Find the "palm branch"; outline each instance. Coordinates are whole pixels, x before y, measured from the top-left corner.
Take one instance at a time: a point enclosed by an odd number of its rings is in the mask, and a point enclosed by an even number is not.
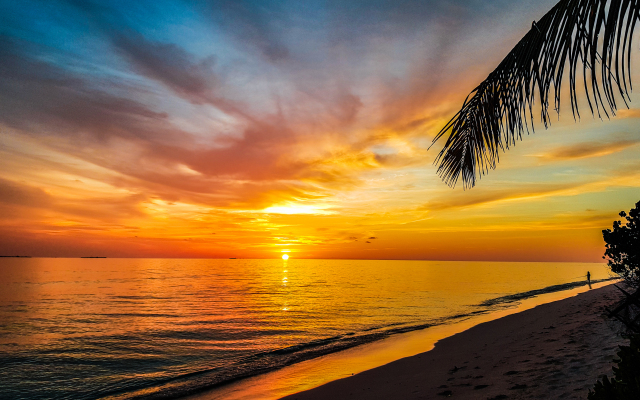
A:
[[[590,111],[598,117],[616,115],[618,94],[626,106],[631,88],[629,72],[633,32],[640,15],[640,0],[562,0],[537,22],[495,69],[465,100],[461,109],[434,138],[433,144],[449,131],[449,135],[435,162],[438,166],[437,173],[449,186],[454,186],[461,176],[465,188],[473,187],[481,175],[496,167],[500,151],[505,151],[533,127],[535,98],[538,97],[540,117],[546,129],[550,125],[549,108],[551,88],[553,92],[552,100],[556,112],[560,113],[560,91],[564,73],[568,69],[571,106],[574,118],[579,118],[577,87],[583,85]],[[579,64],[582,68],[582,77],[579,73]]]

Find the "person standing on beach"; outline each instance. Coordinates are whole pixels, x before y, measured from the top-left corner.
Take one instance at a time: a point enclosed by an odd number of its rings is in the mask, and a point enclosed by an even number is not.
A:
[[[590,277],[591,276],[589,270],[587,273],[587,277],[588,285],[591,286]]]

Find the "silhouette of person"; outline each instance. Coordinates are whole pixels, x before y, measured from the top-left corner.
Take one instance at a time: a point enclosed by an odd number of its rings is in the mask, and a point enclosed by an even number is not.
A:
[[[589,270],[587,273],[587,279],[589,287],[591,287],[590,277],[591,277]]]

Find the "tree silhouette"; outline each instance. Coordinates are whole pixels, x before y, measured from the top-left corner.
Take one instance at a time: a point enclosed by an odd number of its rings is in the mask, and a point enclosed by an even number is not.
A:
[[[496,167],[500,151],[505,151],[533,127],[535,98],[538,97],[540,117],[546,129],[550,125],[549,108],[551,101],[556,112],[560,113],[560,90],[564,74],[568,70],[571,107],[574,118],[579,118],[577,86],[583,86],[591,113],[600,117],[614,115],[618,107],[615,97],[620,97],[626,107],[631,84],[629,74],[632,38],[636,24],[640,18],[640,0],[562,0],[538,21],[534,21],[530,30],[487,78],[470,93],[460,110],[435,137],[434,143],[448,133],[448,137],[435,162],[438,166],[437,173],[449,186],[455,186],[461,175],[465,189],[474,186],[477,178]]]
[[[605,257],[611,270],[623,278],[628,282],[636,286],[640,286],[640,201],[636,203],[635,208],[631,209],[628,214],[623,211],[618,214],[627,221],[623,226],[621,221],[614,221],[612,230],[608,229],[602,231],[606,246]]]

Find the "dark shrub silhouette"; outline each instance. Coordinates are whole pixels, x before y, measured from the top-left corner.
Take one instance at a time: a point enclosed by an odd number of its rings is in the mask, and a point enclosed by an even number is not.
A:
[[[607,259],[608,264],[612,271],[620,276],[634,286],[639,286],[640,282],[640,201],[636,203],[635,208],[631,209],[628,214],[623,211],[618,215],[626,220],[626,224],[623,225],[621,221],[614,221],[613,226],[613,230],[609,229],[603,230],[603,237],[606,243],[606,249],[604,258]]]
[[[617,354],[619,359],[615,360],[617,367],[613,367],[614,377],[610,380],[605,376],[602,381],[597,381],[592,391],[590,390],[588,396],[588,400],[636,400],[640,399],[640,335],[635,335],[631,337],[629,346],[621,346]]]

